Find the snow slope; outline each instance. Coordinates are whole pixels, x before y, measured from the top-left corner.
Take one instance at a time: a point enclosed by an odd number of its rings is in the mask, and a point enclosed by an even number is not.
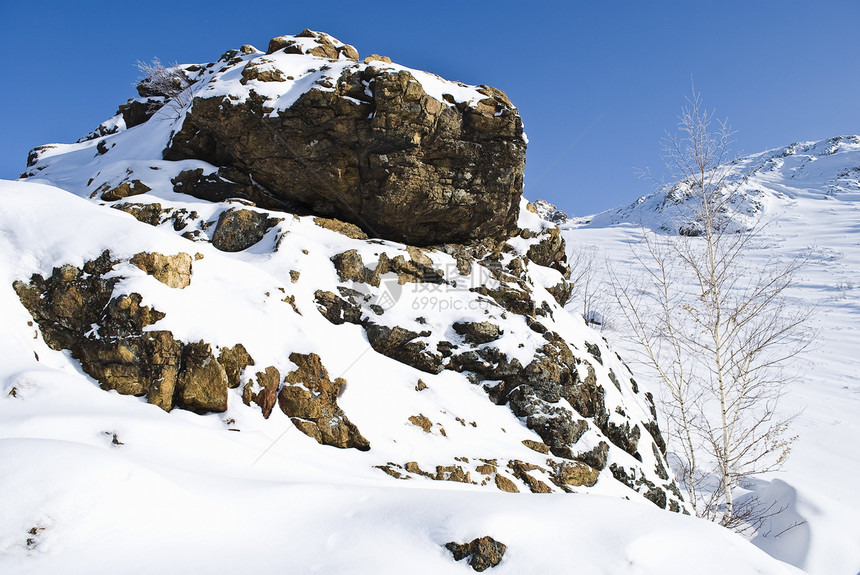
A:
[[[855,575],[860,569],[860,498],[856,486],[860,429],[860,257],[860,137],[844,136],[817,142],[799,143],[739,159],[731,167],[730,180],[738,183],[741,194],[733,216],[740,227],[760,218],[767,223],[744,264],[753,271],[774,256],[784,258],[806,255],[811,261],[800,273],[799,282],[788,294],[793,306],[814,305],[812,325],[816,332],[814,343],[790,368],[800,376],[789,388],[781,406],[785,414],[798,413],[790,433],[800,436],[782,472],[768,475],[750,487],[765,501],[779,501],[778,507],[788,507],[752,541],[770,553],[811,573]],[[685,222],[673,196],[675,188],[644,197],[629,206],[590,217],[573,219],[562,228],[572,258],[581,253],[597,253],[599,283],[609,281],[601,269],[637,270],[630,246],[640,240],[642,227],[672,234]],[[607,322],[601,333],[627,357],[634,357],[623,320],[610,298],[602,298],[597,310]],[[804,523],[778,537],[774,536],[798,521]],[[634,368],[638,376],[648,380],[648,371]],[[581,305],[575,302],[570,307],[579,311]]]
[[[264,314],[290,327],[279,346],[319,352],[331,370],[364,389],[343,394],[341,405],[373,443],[374,462],[414,460],[426,469],[460,456],[534,458],[529,448],[511,449],[520,439],[533,438],[507,408],[490,403],[478,387],[462,383],[460,374],[423,375],[429,389],[416,394],[414,370],[346,341],[312,309],[300,308],[307,322],[296,322],[288,305],[268,302],[264,294],[279,282],[248,262],[272,258],[258,253],[229,258],[205,243],[194,243],[53,187],[23,182],[0,184],[0,238],[0,309],[2,313],[0,380],[0,510],[0,568],[9,573],[233,571],[335,573],[395,573],[408,564],[415,573],[463,573],[468,567],[453,562],[443,544],[491,535],[509,546],[498,573],[564,573],[572,566],[594,572],[679,573],[789,573],[793,572],[735,535],[695,519],[662,511],[644,500],[624,501],[635,494],[611,479],[599,481],[592,491],[609,495],[507,494],[453,482],[396,481],[371,466],[364,453],[321,447],[276,412],[268,421],[234,395],[225,414],[198,415],[178,409],[168,413],[137,398],[103,392],[66,353],[49,350],[10,286],[13,280],[64,262],[79,263],[108,247],[132,252],[144,246],[166,252],[194,249],[205,255],[195,266],[196,298],[185,298],[189,320],[169,324],[186,336],[233,343],[234,330],[247,330],[249,350],[264,354],[271,338],[253,336],[254,314]],[[184,312],[159,283],[127,268],[129,284],[177,316]],[[325,242],[344,242],[343,237],[309,223],[290,234],[302,249],[322,250]],[[440,441],[437,428],[430,435],[407,423],[410,414],[429,414],[453,441]],[[218,315],[225,298],[252,318]],[[334,271],[303,269],[309,277]],[[476,424],[463,427],[457,417]]]

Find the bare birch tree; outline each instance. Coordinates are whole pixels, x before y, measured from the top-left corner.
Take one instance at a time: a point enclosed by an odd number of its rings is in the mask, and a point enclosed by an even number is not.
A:
[[[744,261],[761,229],[761,223],[746,227],[731,221],[730,208],[739,189],[728,180],[728,147],[731,133],[726,123],[717,121],[713,113],[703,109],[700,95],[693,91],[679,118],[678,133],[665,139],[664,160],[677,182],[674,195],[683,199],[680,206],[687,215],[676,236],[661,236],[643,229],[643,239],[634,256],[646,273],[642,284],[623,282],[616,274],[613,278],[614,294],[646,364],[653,369],[666,392],[665,415],[675,471],[687,490],[687,497],[696,514],[735,529],[755,522],[761,511],[752,500],[737,506],[732,493],[743,478],[777,469],[785,461],[794,438],[786,434],[791,417],[781,417],[776,406],[788,379],[783,369],[809,342],[802,329],[810,311],[789,308],[785,296],[804,260],[773,261],[752,271]]]
[[[568,304],[571,309],[576,309],[587,323],[591,326],[602,331],[605,327],[606,317],[606,304],[611,301],[611,297],[608,298],[599,276],[598,246],[590,245],[580,245],[571,255],[568,259],[571,272],[569,282],[571,286],[571,293]]]

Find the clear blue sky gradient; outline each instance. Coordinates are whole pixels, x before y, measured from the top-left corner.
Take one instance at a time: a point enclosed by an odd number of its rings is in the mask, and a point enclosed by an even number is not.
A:
[[[750,153],[798,142],[860,132],[860,1],[847,1],[593,2],[434,1],[306,2],[190,2],[154,0],[136,3],[83,1],[5,2],[0,11],[0,35],[4,50],[0,88],[0,178],[14,179],[25,169],[27,150],[44,143],[74,141],[114,114],[117,106],[135,95],[136,61],[210,62],[228,49],[250,43],[263,50],[272,36],[297,33],[305,28],[324,31],[356,47],[362,56],[379,52],[397,62],[472,84],[487,84],[503,89],[520,110],[530,141],[527,157],[526,194],[530,199],[544,198],[579,216],[626,204],[653,190],[653,183],[636,179],[634,168],[648,168],[661,175],[660,141],[667,129],[672,131],[693,77],[707,104],[737,130],[734,152]]]

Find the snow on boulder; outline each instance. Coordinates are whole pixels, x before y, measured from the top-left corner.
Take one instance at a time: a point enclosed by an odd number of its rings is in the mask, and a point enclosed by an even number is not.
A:
[[[358,64],[356,50],[324,34],[306,31],[298,35],[273,38],[267,53],[230,51],[217,62],[201,68],[195,81],[195,95],[180,126],[162,155],[168,160],[199,159],[219,167],[225,178],[255,188],[254,202],[269,208],[301,207],[356,224],[370,235],[418,245],[459,242],[488,237],[502,239],[515,230],[522,188],[526,144],[519,113],[502,91],[485,86],[469,86],[378,59]]]

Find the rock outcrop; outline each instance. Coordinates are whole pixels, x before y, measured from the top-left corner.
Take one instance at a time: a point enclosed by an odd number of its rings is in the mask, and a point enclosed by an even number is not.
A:
[[[241,343],[217,351],[206,341],[186,343],[176,339],[170,331],[144,329],[165,317],[164,313],[143,304],[139,293],[113,295],[115,285],[124,278],[111,273],[120,262],[107,251],[81,268],[67,265],[55,269],[49,278],[36,274],[28,282],[16,281],[13,286],[21,301],[37,322],[48,345],[56,350],[69,349],[86,373],[98,381],[102,388],[123,394],[140,396],[167,411],[180,407],[201,414],[227,411],[229,390],[241,386],[243,370],[256,363]],[[271,366],[256,374],[256,379],[246,382],[243,392],[245,403],[257,403],[268,418],[276,402],[299,430],[325,445],[366,451],[371,446],[336,403],[346,383],[341,377],[331,381],[318,355],[292,353],[289,358],[299,367],[287,375],[282,386],[278,370]],[[128,261],[170,287],[181,289],[190,285],[192,257],[183,253],[171,256],[141,251]]]
[[[663,508],[684,511],[683,499],[668,467],[651,395],[640,391],[628,368],[597,335],[563,309],[571,293],[564,242],[547,204],[529,205],[521,196],[525,142],[517,110],[499,90],[455,83],[372,56],[361,63],[355,49],[324,34],[309,31],[272,39],[265,54],[251,46],[229,51],[212,64],[170,67],[164,82],[142,81],[137,98],[78,145],[38,147],[30,156],[28,174],[59,180],[93,202],[126,212],[147,226],[111,212],[111,220],[135,228],[135,256],[119,259],[106,253],[80,268],[53,261],[36,270],[57,266],[48,278],[37,274],[14,285],[51,348],[68,350],[103,388],[143,397],[166,410],[181,408],[200,413],[255,407],[266,418],[286,415],[297,429],[320,444],[368,452],[366,464],[400,480],[454,481],[514,493],[593,492],[637,494]],[[148,130],[168,144],[161,157],[129,160],[141,147],[136,138]],[[146,242],[167,233],[188,253],[165,255]],[[133,292],[121,276],[144,273],[165,285]],[[179,314],[196,322],[186,341],[155,324],[174,325]],[[402,447],[413,442],[446,442],[421,458]],[[89,254],[123,242],[116,231]],[[466,412],[462,398],[485,397]],[[498,450],[487,454],[487,436],[498,442]],[[330,377],[326,364],[351,378]],[[415,402],[405,410],[391,400]],[[68,176],[85,173],[74,186]]]
[[[501,91],[485,86],[473,89],[451,82],[443,83],[439,95],[435,85],[443,81],[377,59],[367,64],[352,63],[354,49],[326,35],[307,31],[296,37],[274,38],[266,55],[256,54],[225,63],[220,73],[208,81],[212,89],[198,91],[180,129],[164,152],[165,160],[201,159],[229,171],[232,180],[263,192],[252,197],[260,206],[284,209],[306,208],[321,216],[334,217],[357,225],[370,235],[420,245],[466,241],[490,237],[502,239],[515,231],[521,193],[526,144],[518,111]],[[299,79],[291,56],[304,53],[318,57]],[[242,83],[238,87],[217,88],[233,69],[241,69]],[[313,83],[287,107],[279,108],[280,97],[291,99],[299,81]],[[230,193],[244,194],[242,186],[234,186]],[[468,101],[458,94],[468,90]]]

